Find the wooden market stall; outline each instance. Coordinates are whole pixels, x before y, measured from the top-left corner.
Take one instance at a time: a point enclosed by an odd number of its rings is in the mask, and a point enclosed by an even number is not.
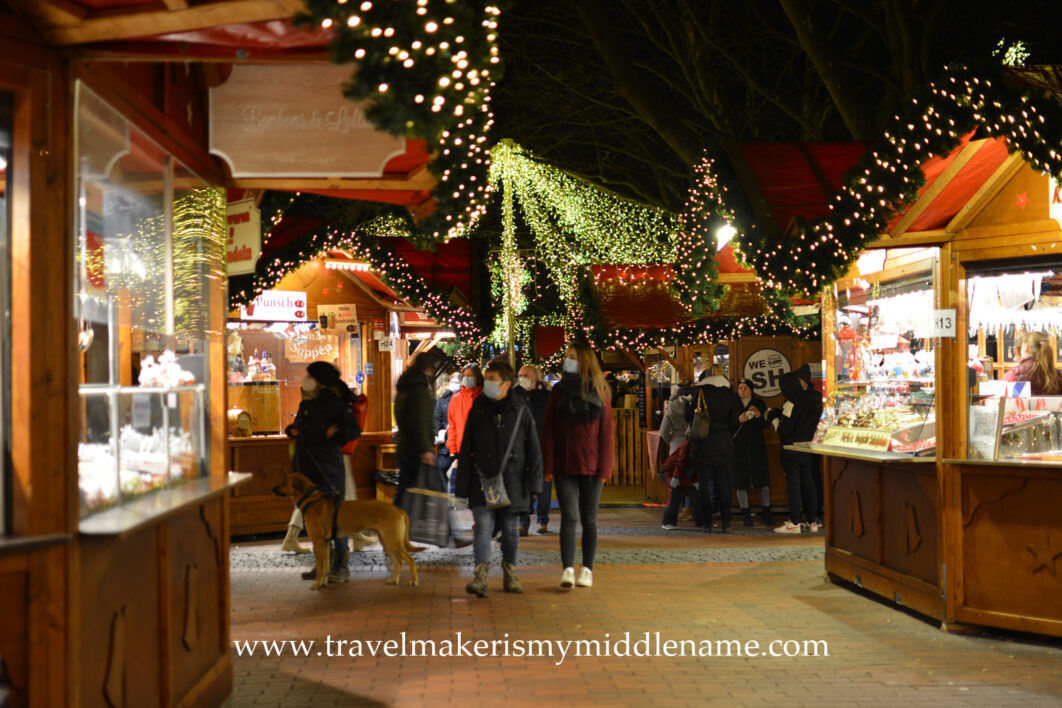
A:
[[[365,265],[338,253],[309,261],[282,279],[272,292],[305,296],[305,324],[275,322],[267,329],[230,329],[230,364],[237,348],[244,359],[268,357],[276,369],[263,380],[229,384],[230,407],[241,405],[243,390],[269,389],[277,401],[275,413],[271,404],[258,411],[250,408],[253,435],[228,438],[232,469],[253,473],[253,481],[233,492],[231,533],[235,535],[284,531],[292,511],[290,500],[278,498],[270,492],[291,469],[289,443],[283,430],[293,418],[301,398],[300,388],[308,363],[319,360],[336,364],[348,385],[368,398],[368,421],[350,462],[358,499],[376,499],[375,470],[394,464],[391,460],[393,423],[392,408],[395,380],[403,368],[413,340],[424,348],[440,340],[444,330],[394,293]],[[264,418],[269,425],[257,425]]]
[[[118,72],[90,63],[63,60],[24,26],[0,43],[0,91],[13,97],[12,163],[17,176],[4,191],[11,207],[10,292],[10,396],[4,402],[18,426],[9,437],[11,456],[2,469],[11,491],[0,539],[0,647],[13,706],[220,705],[231,691],[227,495],[242,477],[228,473],[225,459],[224,264],[224,203],[216,187],[224,178],[206,152],[201,127],[206,103],[184,99],[194,93],[194,76],[167,67],[146,65]]]
[[[1062,636],[1062,578],[1055,571],[1062,535],[1062,472],[1058,421],[1062,396],[1030,396],[1028,390],[1010,387],[1000,377],[1015,365],[1022,332],[1042,331],[1056,347],[1062,320],[1059,246],[1061,236],[1057,185],[994,139],[965,142],[950,155],[922,164],[929,180],[918,201],[899,217],[847,277],[834,286],[823,328],[829,402],[816,447],[826,467],[827,573],[942,621],[945,627],[968,623]]]

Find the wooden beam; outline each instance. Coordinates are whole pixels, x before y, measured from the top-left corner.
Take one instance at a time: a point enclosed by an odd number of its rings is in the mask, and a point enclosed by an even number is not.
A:
[[[656,350],[674,367],[676,371],[681,371],[681,367],[677,360],[672,357],[663,347],[657,345]]]
[[[231,48],[228,53],[212,55],[199,55],[183,53],[159,42],[159,46],[146,48],[140,47],[134,52],[118,48],[109,48],[90,47],[77,49],[74,55],[78,60],[95,62],[150,63],[195,63],[203,65],[224,64],[249,64],[332,63],[328,50],[293,50],[289,52],[276,52],[269,54],[260,54],[253,50],[245,50],[238,48]],[[243,51],[247,52],[247,56],[238,56]]]
[[[967,203],[952,219],[946,227],[946,232],[955,233],[967,227],[973,220],[988,204],[1020,169],[1024,164],[1024,159],[1020,153],[1012,153],[993,174],[971,198]]]
[[[760,281],[758,275],[754,272],[738,272],[736,273],[721,273],[716,276],[716,281],[722,283],[756,283]]]
[[[72,45],[182,32],[237,23],[251,23],[290,18],[302,8],[302,0],[218,0],[181,9],[172,10],[167,8],[126,12],[120,14],[88,15],[76,25],[59,24],[51,17],[42,18],[47,22],[39,28],[50,43],[58,45]]]
[[[188,9],[189,5],[187,0],[163,0],[163,2],[170,11],[177,11],[184,10]]]
[[[938,177],[919,197],[917,201],[908,209],[894,227],[889,234],[891,238],[896,238],[904,234],[907,230],[941,193],[952,180],[973,157],[988,140],[982,139],[968,142]]]
[[[88,10],[67,0],[11,0],[10,5],[20,13],[28,17],[38,26],[75,26],[84,20],[88,15]]]
[[[383,191],[431,191],[437,183],[433,175],[427,170],[422,170],[409,179],[386,177],[375,179],[327,177],[317,178],[236,178],[231,181],[231,186],[247,189],[266,189],[287,191],[302,190],[360,190]]]
[[[645,371],[645,364],[638,358],[627,349],[619,349],[618,351],[620,352],[629,360],[641,371]]]
[[[868,244],[865,249],[892,248],[931,245],[945,243],[955,238],[955,233],[950,233],[945,229],[934,229],[922,231],[907,232],[895,238],[884,236]]]

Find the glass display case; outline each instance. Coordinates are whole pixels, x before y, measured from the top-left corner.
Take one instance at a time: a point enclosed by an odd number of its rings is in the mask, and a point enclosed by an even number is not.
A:
[[[1062,441],[1060,437],[1060,418],[1062,414],[1062,380],[1058,372],[1058,336],[1062,326],[1062,261],[1042,259],[985,263],[969,270],[966,283],[969,308],[967,336],[969,397],[967,457],[971,460],[997,460],[1062,461]]]
[[[209,342],[220,335],[209,331],[210,283],[223,273],[225,228],[224,198],[137,129],[87,87],[77,83],[77,179],[78,199],[75,258],[75,314],[78,326],[80,422],[78,458],[80,508],[83,516],[149,492],[206,474],[209,370],[205,359]]]
[[[832,318],[834,330],[832,361],[833,381],[829,387],[824,412],[813,442],[819,445],[895,455],[921,456],[935,454],[936,442],[935,398],[935,358],[933,332],[934,293],[931,260],[925,260],[920,272],[894,279],[859,278],[833,290],[833,310],[823,314]]]

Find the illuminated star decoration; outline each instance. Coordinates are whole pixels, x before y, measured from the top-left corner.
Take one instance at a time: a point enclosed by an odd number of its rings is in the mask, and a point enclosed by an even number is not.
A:
[[[1028,191],[1021,192],[1017,195],[1015,203],[1023,212],[1030,200],[1028,196]]]

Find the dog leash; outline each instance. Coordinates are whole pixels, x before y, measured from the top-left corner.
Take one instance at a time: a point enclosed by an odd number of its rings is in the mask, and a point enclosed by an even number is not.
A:
[[[332,526],[331,535],[324,540],[331,540],[337,537],[337,530],[339,506],[339,496],[337,492],[333,490],[323,490],[319,487],[315,485],[301,496],[296,505],[304,517],[309,510],[320,501],[326,498],[331,498],[333,502]],[[318,498],[307,501],[311,496],[320,493]]]

